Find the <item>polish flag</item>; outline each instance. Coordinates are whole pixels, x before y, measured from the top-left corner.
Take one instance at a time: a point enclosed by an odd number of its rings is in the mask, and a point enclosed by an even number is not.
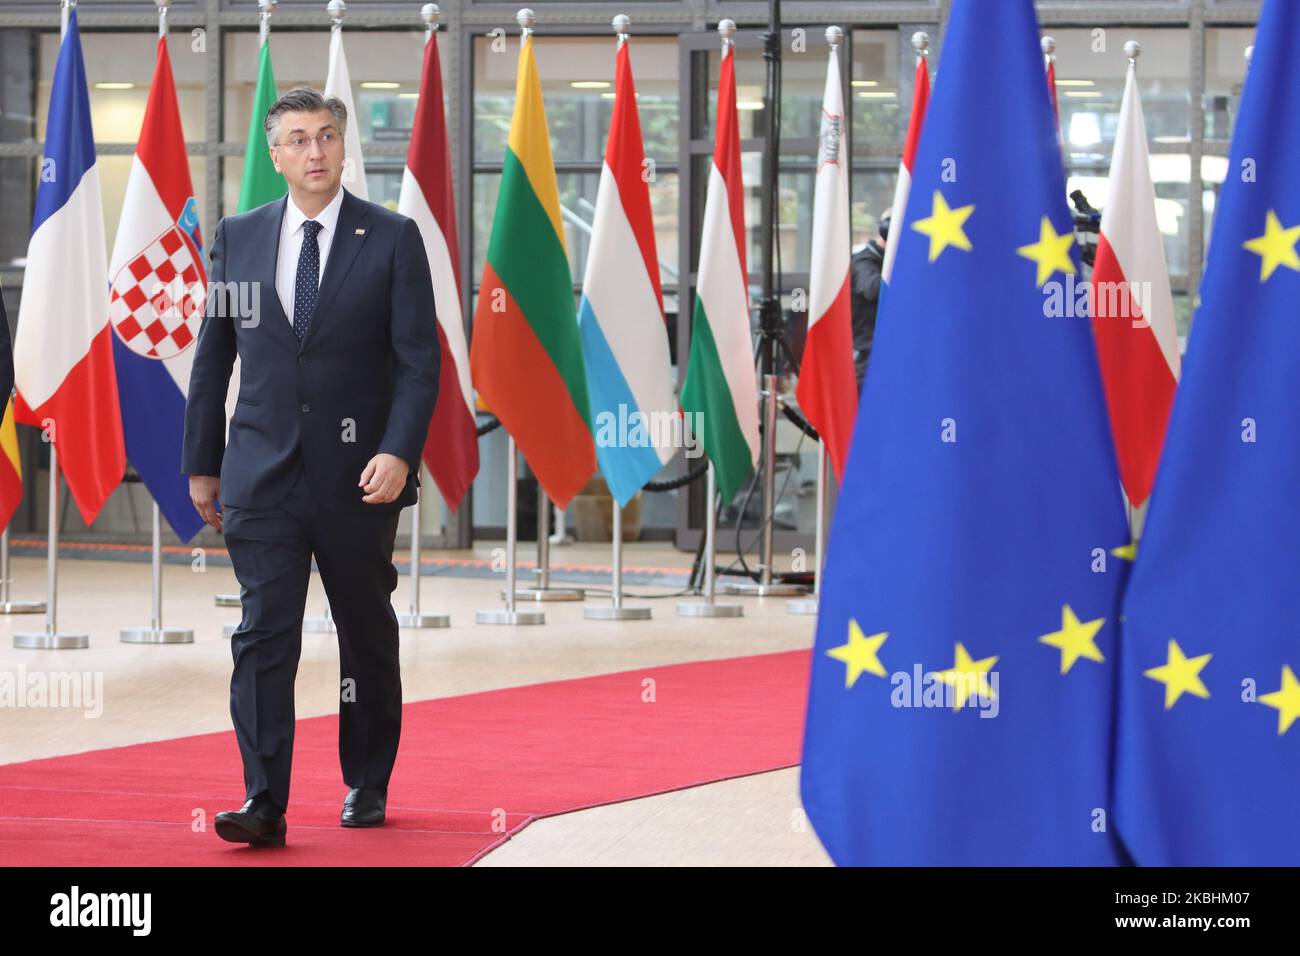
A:
[[[1162,236],[1157,226],[1154,189],[1150,175],[1146,129],[1136,83],[1135,65],[1130,61],[1114,146],[1107,201],[1103,209],[1095,264],[1090,287],[1094,331],[1123,487],[1133,507],[1141,505],[1150,495],[1180,371],[1180,353]]]
[[[90,525],[124,475],[126,459],[113,354],[113,332],[109,323],[109,284],[101,195],[84,64],[75,9],[70,9],[52,84],[45,146],[14,349],[16,386],[15,417],[18,422],[48,429],[73,498],[84,521]]]
[[[353,98],[349,71],[344,48],[341,24],[336,23],[331,29],[325,95],[338,97],[344,104],[347,114],[344,136],[344,168],[342,176],[342,185],[355,196],[364,200],[369,199],[367,182],[359,133],[360,121]]]
[[[882,268],[882,280],[887,283],[890,279],[895,261],[911,183],[911,173],[930,95],[930,80],[925,57],[918,55],[914,81],[913,104],[893,201],[891,233],[895,238],[887,239]]]
[[[451,510],[456,510],[478,471],[479,461],[469,360],[461,306],[458,249],[451,158],[445,120],[438,44],[435,33],[426,44],[417,110],[397,210],[417,222],[423,239],[432,277],[441,357],[439,393],[423,453],[424,462]]]
[[[858,395],[853,357],[850,292],[849,171],[845,160],[849,157],[837,45],[831,45],[821,120],[819,153],[814,198],[808,328],[796,394],[803,411],[822,439],[838,480],[843,477],[857,406]]]

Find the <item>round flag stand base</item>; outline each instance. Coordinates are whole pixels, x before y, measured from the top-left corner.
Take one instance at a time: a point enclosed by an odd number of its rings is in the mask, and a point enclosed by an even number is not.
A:
[[[238,627],[240,625],[232,624],[228,624],[222,626],[222,637],[228,639],[232,637],[234,632]]]
[[[580,601],[585,599],[585,591],[581,589],[541,587],[535,588],[517,588],[514,593],[516,600],[526,600],[539,602],[556,601]],[[502,589],[501,594],[504,600],[506,594],[505,589]]]
[[[400,627],[412,629],[423,629],[446,628],[450,627],[450,618],[448,614],[436,613],[407,613],[396,615]]]
[[[584,608],[584,618],[594,620],[651,620],[651,608],[647,606],[626,606],[616,607],[612,605],[590,605]]]
[[[138,628],[125,628],[120,630],[120,641],[124,643],[139,644],[188,644],[194,642],[194,633],[192,629],[173,628],[167,627],[162,628],[140,627]]]
[[[335,633],[337,629],[331,616],[328,613],[325,617],[317,618],[304,619],[302,626],[303,633]]]
[[[545,624],[545,613],[539,610],[508,610],[503,608],[479,609],[475,617],[476,624],[502,625],[540,625]]]
[[[84,649],[89,647],[89,635],[82,633],[60,632],[42,632],[16,633],[13,637],[13,644],[14,648],[35,649]]]
[[[775,596],[799,596],[807,593],[806,588],[800,585],[778,582],[773,582],[765,584],[754,582],[728,583],[718,585],[719,592],[738,596],[766,597]]]
[[[0,614],[11,614],[44,613],[46,610],[46,603],[42,601],[6,601],[0,603]]]
[[[214,604],[218,607],[242,607],[240,595],[236,594],[216,594],[214,597]]]
[[[810,599],[792,600],[787,602],[787,612],[791,614],[804,615],[817,615],[819,608],[819,601],[815,598]]]
[[[677,615],[684,617],[743,617],[743,606],[739,604],[724,603],[682,602],[677,604]]]

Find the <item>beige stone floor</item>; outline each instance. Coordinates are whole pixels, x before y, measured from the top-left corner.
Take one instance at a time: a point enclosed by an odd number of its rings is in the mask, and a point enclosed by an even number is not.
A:
[[[214,565],[199,573],[184,565],[164,565],[164,624],[194,628],[196,641],[191,645],[139,646],[120,643],[117,630],[149,623],[149,565],[135,562],[65,559],[59,564],[59,629],[89,633],[92,646],[76,651],[25,651],[12,647],[13,632],[44,629],[41,615],[0,616],[0,670],[102,672],[104,712],[94,720],[71,708],[17,708],[0,711],[0,763],[228,729],[229,642],[221,636],[221,625],[238,621],[239,609],[214,607],[212,594],[238,591],[231,569]],[[499,605],[499,580],[439,576],[422,578],[421,609],[451,614],[449,629],[402,632],[403,698],[418,700],[666,664],[810,647],[814,618],[786,614],[784,599],[743,599],[746,617],[705,621],[677,618],[674,598],[649,601],[655,617],[646,623],[585,621],[581,602],[547,603],[545,627],[494,627],[474,625],[475,609]],[[827,858],[799,811],[797,768],[743,778],[541,820],[483,860],[479,865],[825,865]],[[333,634],[305,634],[296,688],[297,714],[307,718],[337,712],[338,653]],[[625,548],[625,567],[687,567],[692,557],[663,544],[642,543]],[[13,558],[14,599],[44,597],[45,565],[41,558]],[[581,544],[552,550],[555,563],[607,562],[608,548]],[[314,575],[307,614],[325,610],[319,579]],[[402,577],[393,601],[400,612],[409,606],[409,578]],[[487,557],[490,543],[471,552],[435,552],[434,557]],[[672,588],[632,586],[632,594],[669,594]],[[520,558],[533,555],[526,544]]]

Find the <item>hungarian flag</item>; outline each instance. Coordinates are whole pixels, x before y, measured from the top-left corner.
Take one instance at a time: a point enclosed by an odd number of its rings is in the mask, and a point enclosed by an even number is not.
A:
[[[416,220],[423,238],[433,282],[437,328],[441,354],[438,396],[422,457],[450,509],[457,509],[479,468],[477,439],[469,361],[461,307],[459,264],[451,156],[446,128],[438,44],[435,34],[426,45],[418,104],[398,202],[398,212]]]
[[[1133,507],[1145,502],[1151,491],[1180,372],[1180,354],[1164,247],[1156,219],[1154,187],[1150,176],[1146,130],[1136,82],[1135,66],[1130,62],[1119,118],[1110,173],[1108,196],[1103,212],[1091,284],[1093,325],[1123,487]]]
[[[85,524],[91,524],[123,476],[126,461],[113,354],[101,195],[84,64],[75,9],[71,9],[61,45],[52,86],[45,145],[14,351],[18,395],[14,406],[17,422],[47,428],[71,493]]]
[[[918,55],[913,87],[913,101],[905,143],[898,174],[892,210],[891,238],[887,239],[882,269],[882,280],[887,283],[890,279],[900,243],[912,177],[913,165],[930,97],[930,80],[925,57]]]
[[[516,441],[550,500],[562,510],[596,470],[596,457],[583,358],[553,162],[541,89],[530,35],[522,38],[518,68],[516,98],[472,334],[471,365],[473,380],[486,403]]]
[[[597,450],[601,471],[614,497],[622,507],[673,457],[675,447],[670,428],[678,408],[672,385],[673,378],[648,184],[644,176],[645,156],[627,41],[622,41],[616,55],[615,97],[609,136],[598,191],[579,319],[586,371],[598,439]]]
[[[110,320],[116,334],[113,347],[127,455],[180,540],[187,541],[205,526],[189,497],[188,477],[179,471],[186,399],[197,334],[203,319],[207,280],[200,229],[166,39],[159,38],[156,67],[124,199],[122,215],[110,263]]]
[[[687,373],[681,390],[681,404],[684,412],[702,417],[701,443],[714,465],[718,490],[723,500],[730,501],[754,469],[759,451],[758,400],[750,319],[743,193],[740,158],[733,51],[729,43],[721,56],[715,148],[708,180]]]
[[[3,418],[0,422],[0,531],[7,527],[22,497],[21,468],[11,394],[14,380],[13,354],[9,334],[7,315],[0,289],[0,394],[5,401]]]
[[[270,155],[264,125],[265,116],[277,98],[269,45],[269,37],[264,31],[260,47],[258,80],[250,120],[239,200],[237,211],[243,213],[287,194],[287,183],[275,167]]]
[[[825,444],[837,478],[842,481],[858,396],[853,354],[850,291],[849,173],[845,160],[849,157],[837,47],[831,46],[821,120],[820,145],[814,198],[809,321],[796,395],[801,406]]]
[[[338,97],[343,102],[347,112],[347,119],[344,135],[344,167],[342,175],[342,185],[354,195],[362,199],[369,198],[359,132],[359,120],[353,99],[350,76],[345,54],[341,27],[336,26],[331,31],[325,95]]]

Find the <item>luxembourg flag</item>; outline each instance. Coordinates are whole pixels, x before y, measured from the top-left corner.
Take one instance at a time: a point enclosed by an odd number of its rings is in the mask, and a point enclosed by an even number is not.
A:
[[[901,159],[892,208],[891,238],[887,240],[882,267],[882,280],[887,283],[890,279],[900,243],[911,182],[911,174],[930,95],[930,81],[926,58],[918,54],[915,73],[913,102],[903,154]]]
[[[111,286],[108,314],[115,333],[113,347],[127,456],[135,467],[167,520],[182,542],[190,540],[204,525],[188,494],[188,478],[180,472],[185,405],[197,333],[203,319],[207,277],[203,262],[203,245],[166,39],[159,37],[155,71],[125,194],[123,209],[108,272]]]
[[[1180,372],[1180,352],[1163,241],[1157,224],[1154,189],[1150,175],[1146,128],[1137,88],[1135,64],[1130,60],[1113,151],[1107,200],[1102,212],[1095,264],[1090,285],[1093,327],[1122,483],[1131,504],[1136,507],[1146,501],[1152,488]]]
[[[842,479],[857,406],[858,394],[853,357],[850,293],[850,247],[848,170],[844,161],[849,155],[845,129],[843,97],[837,47],[831,45],[821,121],[820,144],[814,196],[809,321],[797,391],[798,402],[824,442],[838,480]]]
[[[678,415],[674,398],[666,319],[663,309],[658,257],[645,170],[645,156],[627,39],[621,39],[617,49],[615,93],[609,137],[598,189],[591,241],[578,317],[600,469],[613,496],[622,507],[673,457],[675,446],[668,426]]]
[[[101,197],[84,65],[75,10],[70,8],[54,74],[43,157],[15,344],[16,418],[19,423],[47,427],[72,496],[84,521],[90,525],[125,473],[125,455],[109,323],[109,295]],[[172,464],[179,469],[179,455]]]
[[[456,510],[480,468],[469,360],[460,297],[459,261],[451,157],[445,119],[438,42],[435,34],[427,41],[416,115],[398,202],[398,212],[415,220],[423,238],[432,277],[441,357],[439,393],[425,444],[423,460],[450,509]]]

